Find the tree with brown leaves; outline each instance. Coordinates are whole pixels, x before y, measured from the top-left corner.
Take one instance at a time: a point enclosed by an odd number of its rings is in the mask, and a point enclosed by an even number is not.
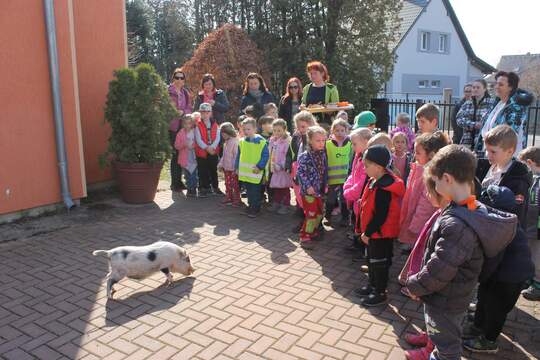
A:
[[[213,74],[218,88],[225,90],[231,105],[230,109],[227,113],[228,117],[235,117],[239,110],[244,80],[250,72],[256,72],[262,75],[265,80],[269,85],[270,75],[269,68],[264,59],[262,52],[250,38],[247,33],[236,26],[231,24],[226,24],[209,34],[197,47],[192,58],[182,66],[187,78],[187,83],[194,95],[201,90],[201,80],[204,74],[209,73]]]

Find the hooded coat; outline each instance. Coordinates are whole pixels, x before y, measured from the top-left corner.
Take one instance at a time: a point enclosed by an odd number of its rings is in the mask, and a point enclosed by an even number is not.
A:
[[[406,286],[413,295],[421,297],[423,302],[442,311],[457,312],[465,311],[469,304],[484,264],[484,258],[494,258],[512,241],[516,233],[517,219],[515,215],[503,212],[486,206],[477,201],[477,209],[472,211],[465,207],[452,203],[443,210],[433,227],[427,243],[421,270],[416,274],[407,279]]]

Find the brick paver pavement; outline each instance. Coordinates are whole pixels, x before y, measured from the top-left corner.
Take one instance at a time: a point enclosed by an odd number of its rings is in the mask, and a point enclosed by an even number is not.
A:
[[[22,238],[0,244],[0,357],[7,359],[54,359],[61,358],[102,359],[310,359],[403,359],[401,335],[422,323],[420,305],[399,295],[396,281],[391,283],[389,306],[371,310],[360,307],[351,290],[366,282],[366,277],[341,249],[346,243],[342,231],[330,231],[316,249],[308,252],[298,247],[290,230],[296,220],[292,217],[265,214],[256,220],[247,219],[236,210],[219,206],[216,198],[196,200],[160,191],[154,204],[130,207],[115,200],[88,204],[68,215],[61,215],[0,227],[0,239],[14,239],[18,228],[27,231]],[[158,240],[172,241],[187,247],[197,269],[193,277],[176,276],[173,287],[161,287],[165,276],[157,274],[143,281],[123,280],[118,284],[114,301],[107,301],[104,283],[107,267],[105,258],[92,256],[91,251],[129,244],[147,244]],[[479,359],[524,359],[540,357],[540,305],[520,299],[519,308],[512,312],[500,342],[502,349],[497,356],[475,357]],[[391,277],[396,276],[403,259],[396,255]],[[38,225],[51,220],[56,226],[48,230]]]

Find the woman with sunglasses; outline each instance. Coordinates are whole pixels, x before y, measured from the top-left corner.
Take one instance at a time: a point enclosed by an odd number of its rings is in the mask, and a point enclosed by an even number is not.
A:
[[[302,96],[302,84],[299,78],[293,77],[288,80],[286,88],[286,92],[284,96],[280,99],[278,117],[284,119],[287,123],[287,127],[289,130],[293,128],[292,125],[292,120],[294,115],[300,111],[300,107]]]
[[[185,82],[186,78],[185,74],[181,68],[176,68],[173,72],[168,90],[169,95],[172,102],[179,114],[179,117],[171,120],[169,128],[169,134],[172,147],[172,153],[170,166],[171,182],[171,191],[180,191],[186,188],[182,181],[181,168],[178,162],[178,152],[174,146],[176,136],[181,127],[181,119],[183,116],[192,112],[192,97],[190,91],[185,86]]]
[[[201,103],[209,103],[212,107],[212,119],[216,121],[219,126],[225,121],[225,114],[229,109],[230,105],[228,99],[224,90],[217,89],[215,80],[213,74],[204,74],[201,83],[201,90],[195,99],[194,109],[198,109]]]

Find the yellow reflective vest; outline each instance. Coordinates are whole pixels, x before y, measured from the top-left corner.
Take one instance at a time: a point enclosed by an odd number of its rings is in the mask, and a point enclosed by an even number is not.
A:
[[[348,174],[350,161],[352,153],[352,145],[350,140],[340,147],[336,146],[332,140],[327,140],[326,147],[328,166],[328,185],[337,185],[344,184],[347,178]]]
[[[261,159],[263,150],[266,145],[266,140],[262,139],[257,143],[250,142],[242,139],[239,142],[240,155],[238,173],[240,181],[256,184],[260,184],[264,174],[264,170],[261,170],[258,174],[254,173],[253,169]]]

